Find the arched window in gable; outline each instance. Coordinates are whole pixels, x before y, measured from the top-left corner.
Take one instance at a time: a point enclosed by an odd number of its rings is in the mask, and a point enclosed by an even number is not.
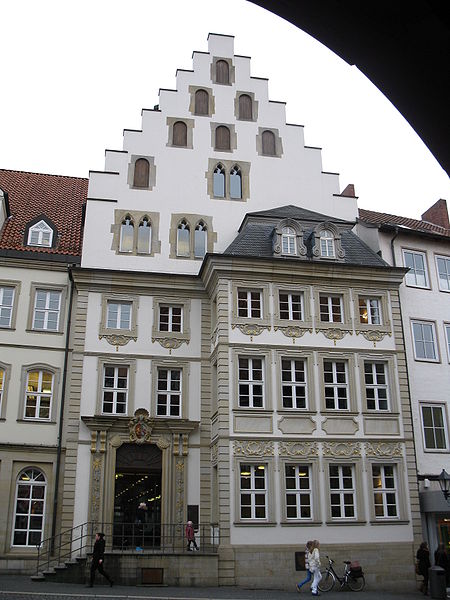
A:
[[[252,98],[247,94],[241,94],[239,97],[239,119],[246,120],[252,120],[253,116],[252,113]]]
[[[195,98],[194,113],[197,115],[209,115],[209,95],[207,91],[203,89],[200,89],[195,92]]]
[[[173,126],[173,145],[176,146],[187,147],[187,128],[186,124],[182,121],[176,121]]]
[[[28,245],[33,246],[51,247],[53,239],[53,230],[43,219],[37,223],[29,228],[28,237]]]
[[[177,232],[177,256],[190,256],[190,229],[188,223],[184,220],[178,225]]]
[[[281,238],[282,244],[282,254],[287,255],[297,255],[296,234],[295,230],[291,227],[282,227],[282,234]]]
[[[273,132],[269,130],[265,130],[262,134],[262,154],[268,156],[276,156],[276,149],[275,136]]]
[[[327,229],[323,229],[320,233],[320,253],[321,257],[328,258],[335,258],[335,242],[333,233]]]
[[[127,215],[123,220],[120,229],[120,245],[119,243],[120,252],[133,252],[134,236],[134,226],[130,215]]]
[[[230,131],[228,127],[221,125],[216,128],[215,133],[215,148],[218,150],[230,150]]]
[[[141,221],[138,228],[137,247],[137,253],[147,254],[151,253],[152,229],[151,224],[148,217],[146,215]]]
[[[242,199],[242,176],[241,171],[236,164],[230,171],[230,198],[235,199]]]
[[[203,258],[206,253],[207,231],[206,224],[201,220],[197,225],[195,229],[194,242],[194,256],[197,258]]]
[[[223,84],[229,84],[229,65],[227,61],[223,60],[218,60],[216,63],[216,83]]]
[[[149,174],[150,166],[148,161],[144,158],[140,158],[136,160],[134,168],[134,175],[133,184],[135,187],[146,188],[149,186]]]
[[[219,163],[214,170],[213,177],[213,196],[220,198],[225,198],[225,170],[223,166]]]
[[[44,529],[45,506],[47,482],[44,474],[40,469],[33,467],[22,470],[17,479],[15,501],[14,523],[12,545],[15,546],[25,546],[36,547],[42,541]]]

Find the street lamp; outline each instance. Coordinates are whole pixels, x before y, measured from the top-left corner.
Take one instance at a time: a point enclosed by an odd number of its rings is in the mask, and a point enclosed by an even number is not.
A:
[[[450,475],[443,469],[441,473],[438,478],[439,484],[442,492],[446,501],[449,502],[450,494]]]

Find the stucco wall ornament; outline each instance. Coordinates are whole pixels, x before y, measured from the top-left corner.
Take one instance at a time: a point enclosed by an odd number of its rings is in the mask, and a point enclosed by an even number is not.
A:
[[[189,344],[189,339],[184,339],[173,337],[168,338],[166,337],[152,337],[152,342],[158,342],[163,348],[171,350],[173,349],[177,349],[184,343]]]
[[[157,446],[160,450],[164,450],[168,448],[170,446],[170,442],[166,437],[162,436],[160,438],[156,440],[156,444]]]
[[[323,456],[342,457],[348,457],[361,456],[361,447],[359,442],[323,442]]]
[[[305,457],[318,456],[318,444],[315,442],[280,442],[278,450],[280,456],[299,457]]]
[[[317,331],[322,332],[327,339],[333,340],[335,346],[337,340],[341,340],[348,334],[352,335],[352,331],[344,329],[336,328],[324,328],[322,329],[318,328]]]
[[[109,344],[113,346],[125,346],[131,340],[137,341],[137,336],[128,336],[117,334],[99,334],[99,339],[105,338]]]
[[[368,341],[373,342],[374,346],[375,347],[376,347],[376,343],[382,341],[386,335],[390,336],[391,334],[389,332],[385,332],[377,330],[373,330],[367,331],[357,330],[356,333],[358,335],[363,335]]]
[[[243,334],[251,336],[255,336],[259,335],[266,329],[270,330],[270,325],[248,324],[233,324],[232,329],[238,328]]]
[[[234,454],[237,456],[258,457],[267,456],[274,456],[274,443],[271,441],[262,441],[253,440],[249,441],[235,441],[233,446],[234,450]]]
[[[400,442],[393,443],[378,441],[380,442],[365,442],[365,451],[367,456],[386,457],[402,456],[402,448]]]
[[[99,522],[99,516],[101,495],[100,491],[101,487],[102,463],[102,459],[99,457],[93,459],[92,464],[92,472],[91,495],[91,520],[95,522]]]
[[[128,424],[129,428],[129,437],[131,442],[138,443],[142,443],[149,442],[150,440],[154,424],[154,420],[149,417],[149,412],[145,409],[136,409],[134,418],[130,420]]]
[[[311,328],[302,328],[298,326],[294,326],[274,326],[274,330],[277,331],[279,330],[287,337],[293,338],[293,343],[295,343],[295,339],[303,336],[307,332],[312,333],[313,329]]]
[[[181,458],[176,461],[175,469],[176,473],[176,515],[178,524],[184,521],[183,515],[184,501],[184,460]]]

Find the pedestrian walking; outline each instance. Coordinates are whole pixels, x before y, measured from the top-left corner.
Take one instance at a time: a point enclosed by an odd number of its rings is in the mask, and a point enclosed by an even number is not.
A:
[[[440,567],[444,569],[446,573],[446,584],[448,588],[449,583],[450,567],[450,563],[448,555],[445,549],[445,545],[442,543],[440,543],[434,554],[435,565]]]
[[[303,585],[304,585],[309,582],[312,578],[312,574],[310,570],[309,569],[309,565],[308,558],[309,552],[313,550],[313,542],[311,541],[307,541],[305,549],[305,559],[306,577],[300,582],[296,585],[296,588],[298,592],[300,592]]]
[[[193,544],[194,548],[194,550],[198,551],[198,547],[195,538],[193,523],[192,521],[188,521],[186,526],[185,533],[187,541],[187,550],[191,552],[191,543]]]
[[[95,576],[96,570],[105,577],[108,581],[111,587],[112,587],[114,583],[110,576],[105,572],[103,567],[104,559],[105,544],[104,533],[98,532],[96,535],[93,551],[92,561],[90,571],[90,580],[89,587],[93,587]]]
[[[419,548],[416,554],[417,564],[416,569],[416,573],[423,576],[423,582],[420,587],[420,591],[426,596],[428,592],[428,569],[431,567],[428,544],[425,541],[421,543]]]
[[[312,550],[308,554],[308,559],[309,569],[313,576],[313,581],[311,585],[311,591],[313,596],[319,596],[318,587],[319,582],[322,578],[320,571],[321,562],[320,561],[320,551],[319,553],[320,544],[318,540],[313,540]]]

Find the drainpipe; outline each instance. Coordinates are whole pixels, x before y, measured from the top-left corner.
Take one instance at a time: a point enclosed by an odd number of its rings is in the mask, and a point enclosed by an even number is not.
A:
[[[74,283],[72,275],[72,266],[68,266],[68,273],[71,284],[70,289],[70,293],[66,331],[63,372],[61,390],[61,396],[59,420],[58,443],[57,450],[56,467],[54,493],[52,526],[51,533],[51,552],[53,552],[55,543],[56,524],[58,505],[58,494],[61,462],[62,450],[63,424],[64,414],[68,362],[70,337],[73,297],[74,291]]]

